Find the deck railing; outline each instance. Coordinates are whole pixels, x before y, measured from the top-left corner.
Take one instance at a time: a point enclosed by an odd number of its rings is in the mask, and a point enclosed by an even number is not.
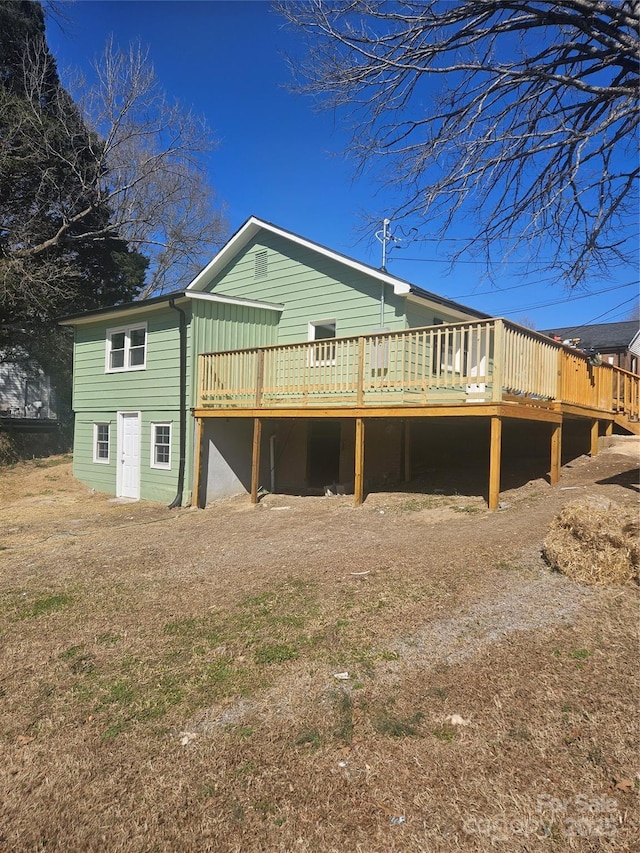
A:
[[[638,418],[639,377],[608,365],[592,365],[587,356],[535,332],[501,319],[432,326],[423,328],[200,355],[198,408],[326,407],[413,404],[423,405],[524,400],[541,405],[558,401]]]

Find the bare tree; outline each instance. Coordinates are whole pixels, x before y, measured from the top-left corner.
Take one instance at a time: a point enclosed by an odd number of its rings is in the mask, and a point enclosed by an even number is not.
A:
[[[276,7],[307,36],[308,58],[298,77],[297,90],[319,96],[321,105],[347,110],[354,121],[352,146],[361,168],[378,165],[384,181],[402,193],[393,217],[421,218],[447,235],[452,224],[472,233],[456,254],[482,249],[488,260],[528,245],[530,259],[543,260],[569,285],[584,284],[590,273],[607,273],[613,264],[629,262],[636,255],[638,84],[640,3],[603,0],[374,0],[279,2]]]
[[[50,57],[42,40],[35,40],[26,52],[23,70],[27,109],[21,112],[22,134],[29,137],[34,162],[51,165],[75,176],[73,196],[61,194],[55,228],[33,240],[33,231],[27,228],[28,240],[17,229],[13,236],[15,264],[46,254],[61,243],[82,245],[116,237],[150,260],[141,298],[185,282],[207,261],[225,233],[222,212],[214,206],[214,193],[207,181],[204,156],[215,147],[205,121],[170,100],[159,86],[147,53],[137,44],[124,51],[110,42],[94,67],[95,83],[87,85],[80,77],[68,87],[69,93],[60,86],[51,94],[48,83]],[[59,101],[53,108],[57,122],[49,127],[42,104],[45,99]],[[58,280],[64,281],[65,271],[58,269]],[[43,174],[43,181],[49,182],[51,176]]]

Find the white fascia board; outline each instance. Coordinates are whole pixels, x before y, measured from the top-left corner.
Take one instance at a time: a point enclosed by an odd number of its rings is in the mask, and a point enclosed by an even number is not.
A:
[[[196,291],[203,290],[222,269],[226,266],[228,262],[252,240],[260,230],[264,230],[307,249],[392,286],[395,294],[401,295],[410,293],[410,285],[386,273],[354,260],[252,216],[225,245],[212,260],[193,280],[185,290],[190,291]]]
[[[640,330],[633,338],[629,345],[629,350],[632,354],[636,356],[640,356]]]
[[[118,320],[122,320],[121,326],[127,324],[127,317],[133,316],[134,318],[144,312],[156,310],[167,307],[169,301],[173,301],[177,304],[186,304],[186,295],[181,296],[161,298],[150,303],[143,300],[138,303],[132,303],[125,308],[123,307],[114,306],[113,310],[103,310],[99,309],[94,312],[88,312],[77,317],[58,321],[58,325],[70,326],[74,326],[105,321]]]
[[[285,306],[280,304],[270,303],[240,298],[205,292],[197,292],[194,291],[185,293],[186,298],[214,302],[224,303],[246,307],[251,307],[279,312],[283,311]]]

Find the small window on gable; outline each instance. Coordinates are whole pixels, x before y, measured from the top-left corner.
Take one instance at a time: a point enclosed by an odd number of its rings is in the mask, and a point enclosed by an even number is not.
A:
[[[107,330],[106,345],[106,372],[119,372],[145,369],[146,361],[147,325],[143,323],[130,326],[115,328]]]
[[[259,279],[266,278],[268,273],[268,260],[267,249],[263,250],[260,250],[255,253],[255,259],[254,278]]]
[[[444,324],[444,320],[441,318],[434,316],[433,321],[433,325],[442,325]]]
[[[93,461],[97,463],[108,464],[110,456],[110,427],[109,423],[94,423],[93,427],[94,433],[93,447],[94,451]]]
[[[153,423],[151,426],[152,433],[151,438],[151,468],[171,469],[171,423]]]

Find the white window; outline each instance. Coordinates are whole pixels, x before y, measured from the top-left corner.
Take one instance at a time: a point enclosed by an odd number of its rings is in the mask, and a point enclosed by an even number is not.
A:
[[[308,337],[310,341],[317,341],[321,342],[311,349],[310,354],[309,362],[311,366],[315,366],[335,364],[336,354],[336,346],[335,341],[330,340],[335,338],[337,328],[335,320],[326,320],[320,321],[310,322],[308,326]]]
[[[116,372],[142,370],[146,368],[146,353],[147,323],[141,323],[107,330],[106,355],[106,372]]]
[[[108,464],[110,455],[110,423],[94,423],[93,428],[94,433],[93,442],[94,454],[93,461],[97,463]]]
[[[171,423],[153,423],[151,426],[151,468],[171,469]]]

